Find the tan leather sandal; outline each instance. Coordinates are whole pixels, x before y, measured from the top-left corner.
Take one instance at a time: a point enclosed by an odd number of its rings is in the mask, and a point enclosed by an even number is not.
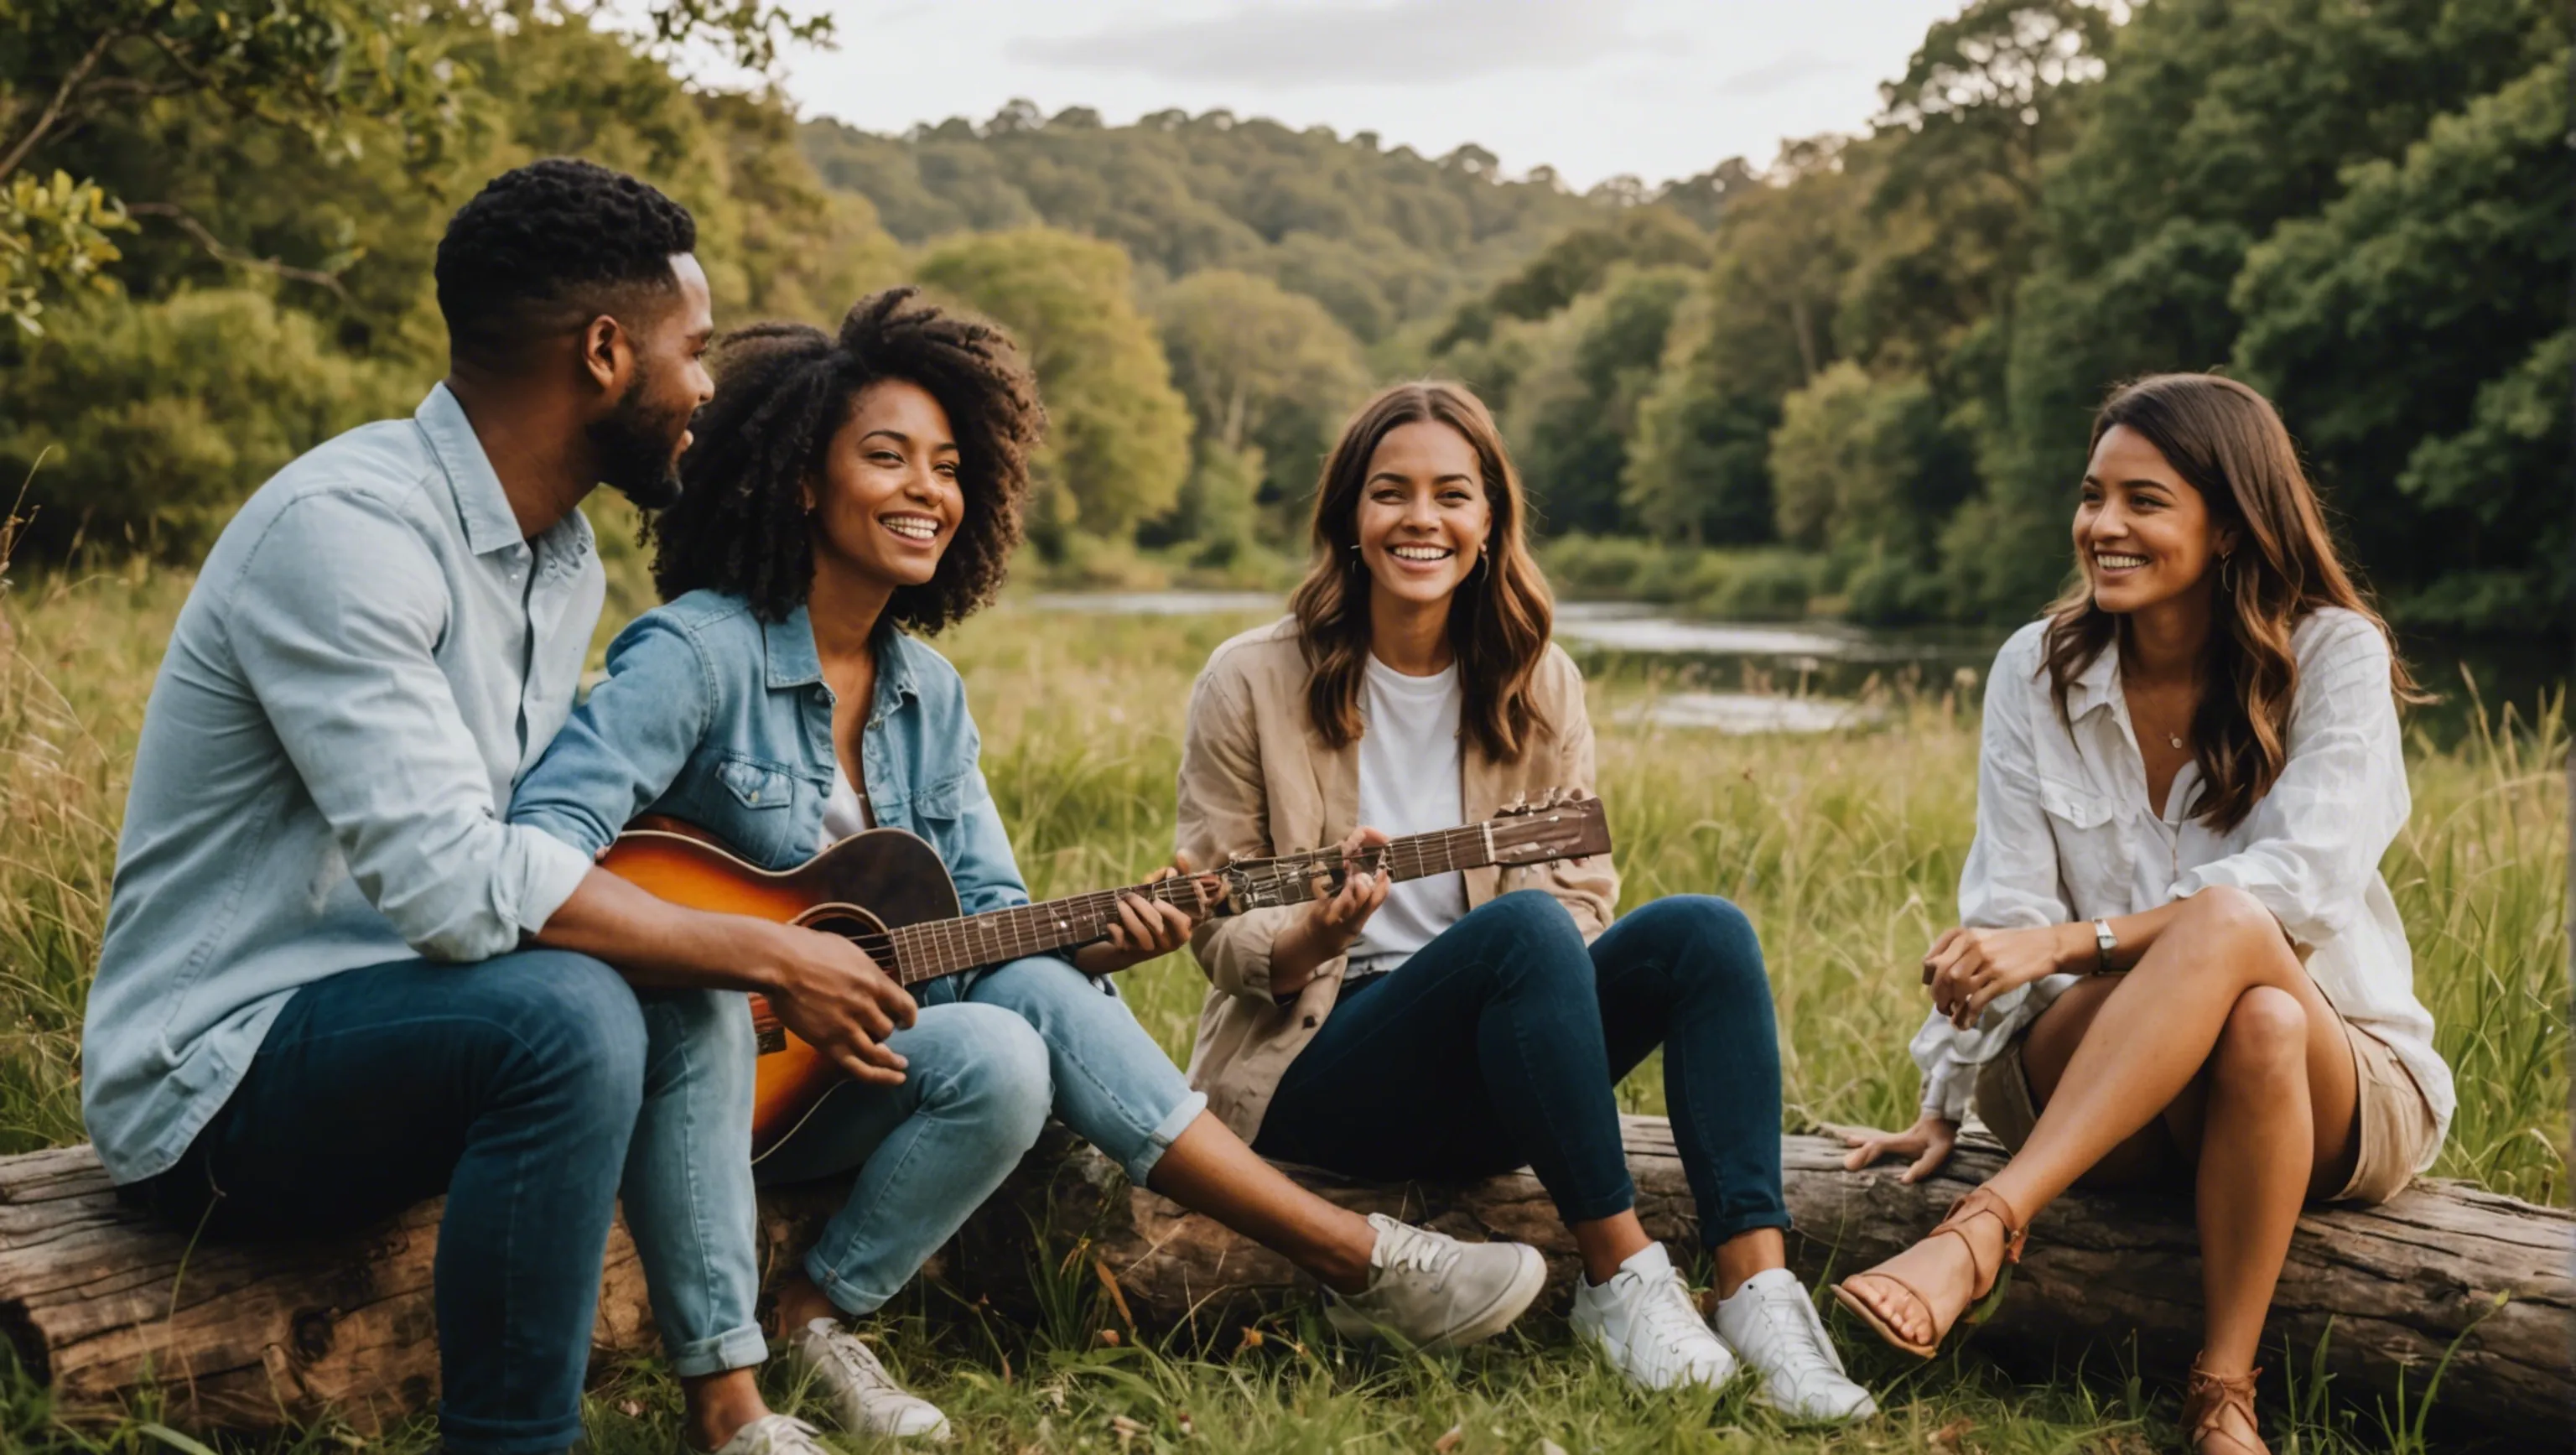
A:
[[[1982,1185],[1958,1199],[1922,1243],[1947,1234],[1958,1238],[1968,1250],[1975,1278],[1969,1301],[1946,1320],[1934,1316],[1935,1333],[1929,1343],[1917,1344],[1906,1338],[1850,1287],[1858,1279],[1876,1279],[1905,1291],[1930,1315],[1933,1302],[1902,1279],[1874,1268],[1832,1286],[1836,1299],[1891,1346],[1924,1359],[1932,1358],[1960,1316],[1990,1294],[2002,1270],[2002,1263],[1991,1269],[1978,1262],[1977,1243],[1965,1232],[1968,1221],[1980,1216],[1995,1218],[2004,1231],[2003,1263],[2018,1264],[2027,1239],[2028,1227],[1999,1195]]]
[[[2237,1446],[2245,1446],[2249,1439],[2230,1428],[2226,1417],[2231,1413],[2241,1415],[2245,1430],[2252,1431],[2251,1448],[2268,1453],[2269,1447],[2261,1439],[2253,1401],[2259,1367],[2241,1376],[2219,1376],[2203,1370],[2196,1359],[2190,1371],[2182,1413],[2182,1422],[2194,1451],[2200,1451],[2211,1436],[2221,1436]]]

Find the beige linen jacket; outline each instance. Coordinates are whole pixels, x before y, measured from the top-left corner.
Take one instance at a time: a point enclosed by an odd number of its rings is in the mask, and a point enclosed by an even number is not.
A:
[[[1357,746],[1330,750],[1310,726],[1305,697],[1309,674],[1292,617],[1238,636],[1217,648],[1192,689],[1178,787],[1178,847],[1195,865],[1329,846],[1357,827]],[[1271,993],[1270,956],[1273,941],[1307,906],[1263,908],[1203,923],[1192,935],[1192,949],[1211,982],[1189,1068],[1191,1084],[1206,1093],[1217,1116],[1248,1142],[1256,1136],[1279,1079],[1333,1010],[1347,960],[1336,956],[1284,1004]],[[1592,792],[1595,748],[1579,671],[1564,651],[1551,644],[1534,678],[1532,703],[1539,723],[1519,762],[1501,765],[1486,758],[1469,737],[1462,752],[1461,802],[1467,822],[1483,820],[1521,796],[1534,801],[1553,788]],[[1588,942],[1608,927],[1619,892],[1615,867],[1606,855],[1584,861],[1462,871],[1470,908],[1514,889],[1542,889],[1565,903]]]

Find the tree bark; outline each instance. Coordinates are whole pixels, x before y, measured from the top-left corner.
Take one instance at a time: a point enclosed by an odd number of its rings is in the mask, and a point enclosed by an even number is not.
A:
[[[157,1380],[175,1420],[200,1426],[263,1428],[334,1409],[362,1430],[428,1407],[438,1386],[430,1275],[439,1205],[431,1202],[365,1234],[292,1246],[200,1244],[142,1223],[118,1203],[87,1147],[0,1159],[0,1333],[71,1412],[115,1406]],[[2318,1211],[2302,1218],[2265,1338],[2268,1363],[2306,1366],[2320,1344],[2340,1397],[2420,1396],[2447,1352],[2439,1408],[2517,1439],[2563,1438],[2570,1395],[2570,1214],[2450,1183],[2422,1182],[2380,1208]],[[1054,1132],[942,1257],[938,1277],[1007,1316],[1179,1333],[1224,1350],[1259,1316],[1307,1295],[1286,1261],[1152,1194],[1130,1188],[1108,1160]],[[2114,1349],[2152,1378],[2178,1375],[2197,1346],[2200,1311],[2195,1237],[2187,1202],[2077,1192],[2044,1213],[1997,1317],[1971,1337],[2006,1358],[2070,1357],[2087,1348]],[[1940,1178],[1908,1188],[1889,1170],[1847,1174],[1827,1138],[1789,1137],[1784,1154],[1794,1264],[1807,1279],[1864,1268],[1924,1234],[1952,1200],[1999,1164],[1995,1149],[1969,1143]],[[1362,1186],[1302,1169],[1300,1179],[1343,1206],[1395,1214],[1468,1237],[1524,1239],[1548,1253],[1553,1281],[1544,1306],[1561,1309],[1575,1266],[1571,1241],[1527,1171],[1465,1185]],[[1687,1256],[1696,1254],[1691,1198],[1665,1121],[1636,1116],[1624,1128],[1646,1228]],[[593,1345],[602,1356],[644,1352],[654,1341],[633,1247],[620,1226],[611,1236]],[[830,1182],[764,1193],[761,1235],[773,1266],[805,1242],[838,1204],[843,1185]]]

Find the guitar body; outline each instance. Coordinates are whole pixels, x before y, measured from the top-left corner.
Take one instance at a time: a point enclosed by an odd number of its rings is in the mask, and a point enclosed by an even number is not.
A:
[[[932,846],[901,829],[875,829],[840,841],[797,868],[772,872],[748,864],[690,824],[648,816],[619,837],[600,861],[602,867],[668,901],[704,911],[745,915],[843,935],[859,944],[897,982],[908,986],[962,969],[1073,949],[1111,937],[1127,895],[1175,905],[1194,918],[1302,903],[1336,888],[1352,865],[1335,848],[1233,862],[1206,875],[1165,877],[1139,884],[963,916],[953,883]],[[1610,852],[1606,818],[1601,801],[1551,794],[1544,803],[1516,805],[1479,824],[1402,837],[1367,852],[1367,864],[1399,882],[1493,864],[1525,864]],[[762,996],[750,997],[759,1048],[753,1134],[756,1161],[794,1130],[841,1078],[840,1069],[778,1023]]]
[[[771,872],[747,863],[680,825],[669,829],[632,829],[621,835],[599,862],[602,867],[665,900],[704,911],[743,915],[857,937],[922,922],[956,918],[960,909],[955,887],[933,847],[901,829],[873,829],[841,841],[799,867]],[[762,997],[753,996],[754,1020],[761,1036],[753,1118],[754,1160],[767,1155],[844,1075],[809,1045],[774,1022]]]

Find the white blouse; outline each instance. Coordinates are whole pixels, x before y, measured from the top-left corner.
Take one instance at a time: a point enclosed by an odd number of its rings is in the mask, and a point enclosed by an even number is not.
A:
[[[2116,650],[2107,649],[2071,684],[2061,719],[2043,665],[2044,622],[2024,627],[2000,650],[1986,689],[1975,838],[1962,872],[1959,921],[1969,927],[2037,927],[2140,913],[2221,884],[2249,893],[2282,923],[2325,997],[2347,1021],[2385,1041],[2422,1090],[2445,1136],[2457,1102],[2450,1071],[2432,1047],[2433,1019],[2413,993],[2411,949],[2378,864],[2411,811],[2387,643],[2369,619],[2327,607],[2299,622],[2291,637],[2299,668],[2282,774],[2242,823],[2224,834],[2185,814],[2201,785],[2196,763],[2181,768],[2161,816],[2150,807],[2144,765],[2120,685]],[[1952,1120],[1964,1117],[1979,1066],[2005,1050],[2017,1034],[2079,976],[2059,973],[1999,997],[1964,1032],[1934,1011],[1910,1046],[1923,1078],[1922,1107]],[[2438,1136],[2426,1149],[2425,1166],[2439,1150]]]

